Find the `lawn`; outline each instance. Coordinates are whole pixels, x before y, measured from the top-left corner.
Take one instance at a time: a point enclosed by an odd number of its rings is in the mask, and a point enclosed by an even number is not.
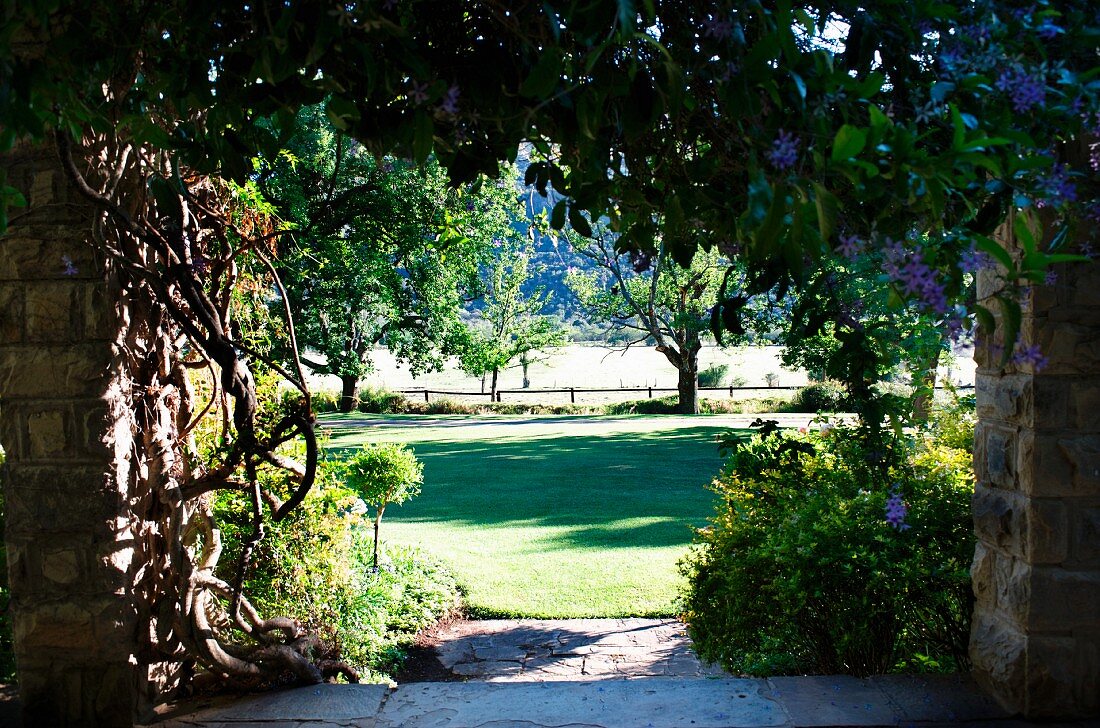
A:
[[[447,561],[457,572],[475,616],[593,617],[673,615],[679,579],[676,563],[690,544],[693,527],[703,525],[712,510],[713,494],[705,487],[721,467],[715,437],[730,430],[728,418],[626,417],[376,416],[356,414],[323,419],[332,434],[327,446],[332,455],[367,442],[391,441],[411,444],[424,465],[424,492],[403,506],[388,508],[382,530],[383,540],[393,544],[417,544]]]

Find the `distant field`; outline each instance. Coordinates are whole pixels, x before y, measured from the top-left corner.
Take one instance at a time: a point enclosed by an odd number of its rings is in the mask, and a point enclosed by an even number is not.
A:
[[[654,387],[676,388],[677,372],[653,347],[633,347],[624,353],[597,346],[572,345],[553,350],[545,361],[532,365],[530,375],[532,389],[577,387],[582,388]],[[748,386],[766,386],[766,374],[776,374],[779,386],[802,386],[808,381],[805,372],[783,369],[780,363],[782,347],[748,347],[725,349],[709,345],[700,352],[700,368],[716,364],[729,365],[729,377],[742,377]],[[466,376],[452,364],[443,371],[424,374],[413,379],[407,367],[397,363],[387,350],[378,350],[372,355],[376,370],[364,380],[367,385],[395,390],[424,389],[481,392],[481,379]],[[940,372],[957,383],[972,384],[974,379],[974,363],[963,355],[954,369]],[[592,404],[644,397],[646,393],[623,393],[610,396],[577,395],[577,403]],[[522,384],[522,372],[517,366],[501,372],[500,389],[519,389]],[[533,392],[522,395],[523,402],[551,403],[569,402],[567,394],[539,395]],[[316,386],[335,390],[339,388],[338,379],[318,377],[314,381]],[[744,397],[761,397],[763,392],[745,392]],[[505,395],[505,401],[516,401],[520,395]],[[720,393],[704,393],[704,396],[724,396]]]
[[[387,510],[381,536],[391,544],[418,544],[447,561],[457,571],[474,615],[486,616],[579,617],[673,614],[679,578],[675,565],[690,543],[693,526],[702,526],[713,510],[713,494],[705,487],[721,468],[715,437],[748,420],[728,417],[633,417],[372,416],[327,416],[322,420],[332,435],[327,447],[331,454],[369,442],[390,441],[410,443],[425,466],[424,493],[404,505]]]

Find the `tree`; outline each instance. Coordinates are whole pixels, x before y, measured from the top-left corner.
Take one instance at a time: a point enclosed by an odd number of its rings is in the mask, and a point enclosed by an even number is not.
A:
[[[459,313],[467,301],[479,296],[478,264],[486,257],[492,237],[508,229],[507,217],[496,208],[505,202],[490,184],[477,191],[451,189],[434,159],[419,167],[406,160],[373,158],[362,146],[333,127],[318,106],[300,112],[301,127],[268,172],[262,185],[265,195],[275,201],[292,234],[283,236],[276,265],[297,318],[299,344],[324,357],[303,356],[302,361],[316,373],[339,376],[342,382],[341,412],[355,408],[358,382],[372,367],[370,356],[373,347],[384,344],[416,373],[441,366],[443,358],[457,353],[467,335]]]
[[[385,2],[329,6],[301,1],[236,4],[212,0],[25,1],[5,9],[0,27],[0,151],[23,139],[56,143],[65,175],[95,209],[96,250],[120,285],[110,290],[125,320],[153,328],[120,332],[133,360],[167,364],[123,371],[141,395],[118,403],[117,413],[186,425],[193,401],[180,375],[169,385],[164,371],[188,358],[217,372],[234,409],[231,444],[215,460],[192,467],[186,437],[138,443],[124,466],[134,477],[135,531],[165,534],[146,572],[165,576],[153,591],[157,605],[177,606],[179,650],[221,675],[253,676],[287,668],[306,679],[320,679],[306,656],[275,639],[268,621],[246,622],[239,588],[186,581],[215,551],[188,552],[186,538],[215,531],[201,496],[213,489],[257,487],[252,468],[261,462],[286,472],[286,489],[254,498],[257,539],[262,508],[281,519],[310,489],[318,459],[307,389],[297,366],[280,369],[303,388],[302,404],[267,436],[257,430],[254,368],[264,361],[235,336],[229,295],[240,257],[262,259],[275,231],[241,224],[229,195],[209,175],[248,182],[255,157],[276,158],[301,106],[323,102],[334,123],[379,156],[392,153],[424,163],[433,152],[456,184],[493,174],[529,138],[543,158],[526,170],[530,182],[562,193],[549,222],[587,234],[589,218],[608,218],[622,249],[655,253],[658,241],[683,265],[701,248],[728,244],[745,270],[747,288],[720,296],[714,321],[735,332],[753,295],[806,284],[823,262],[837,259],[843,234],[883,251],[903,240],[903,256],[923,264],[929,286],[908,287],[900,265],[888,285],[909,300],[957,302],[966,294],[958,261],[976,247],[997,258],[1002,286],[972,308],[987,333],[1000,335],[1004,366],[1020,355],[1018,291],[1028,282],[1042,283],[1049,264],[1084,259],[1065,250],[1075,224],[1096,211],[1097,183],[1086,164],[1060,157],[1059,148],[1097,132],[1097,17],[1089,0],[1016,6],[993,2],[821,2],[788,4],[681,1],[556,4]],[[226,595],[251,647],[226,652],[182,593],[208,606]],[[1015,258],[989,236],[1012,212],[1025,255]],[[274,450],[294,436],[307,442],[305,463],[287,462]],[[0,186],[0,227],[22,199],[18,189]]]
[[[527,382],[527,367],[536,353],[552,347],[562,346],[569,340],[564,329],[553,317],[542,314],[550,298],[541,286],[525,293],[525,285],[529,282],[532,249],[529,242],[514,232],[505,238],[497,240],[498,252],[483,271],[484,299],[474,312],[476,323],[472,325],[469,338],[460,359],[461,369],[473,376],[491,375],[490,396],[496,400],[499,373],[519,357]]]
[[[379,543],[380,525],[387,506],[391,504],[400,504],[419,494],[423,480],[423,464],[417,460],[412,450],[405,446],[393,443],[366,444],[341,464],[340,471],[347,485],[356,491],[365,503],[375,509],[372,565],[377,571],[379,560]]]

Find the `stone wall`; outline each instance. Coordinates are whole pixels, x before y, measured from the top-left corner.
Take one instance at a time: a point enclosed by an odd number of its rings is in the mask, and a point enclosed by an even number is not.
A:
[[[1056,265],[1057,282],[1033,286],[1023,315],[1022,343],[1039,345],[1050,363],[1038,372],[1028,365],[1001,367],[996,342],[988,341],[978,348],[977,394],[979,419],[975,456],[978,482],[974,498],[974,516],[979,541],[972,568],[976,603],[970,647],[976,678],[1007,707],[1033,718],[1100,715],[1100,267],[1094,263]],[[978,283],[981,296],[998,286],[995,276],[985,272]]]
[[[86,241],[92,215],[71,191],[51,149],[22,147],[2,159],[12,184],[27,193],[29,208],[15,210],[9,232],[0,239],[0,441],[7,455],[3,476],[11,602],[19,680],[26,726],[129,726],[155,694],[135,656],[139,630],[130,588],[134,564],[127,487],[132,421],[113,359],[113,342],[117,331],[116,288]]]

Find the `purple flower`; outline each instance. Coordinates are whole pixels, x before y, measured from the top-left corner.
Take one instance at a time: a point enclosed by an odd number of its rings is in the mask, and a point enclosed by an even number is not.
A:
[[[947,303],[945,285],[939,281],[939,273],[924,262],[922,252],[918,250],[903,252],[899,259],[896,249],[890,252],[890,274],[900,285],[904,295],[916,298],[922,307],[939,315],[946,313]]]
[[[1078,250],[1080,255],[1084,256],[1091,259],[1094,255],[1094,249],[1092,244],[1088,241],[1082,241],[1078,246]]]
[[[909,530],[911,526],[904,521],[907,515],[908,508],[904,501],[900,488],[900,484],[895,484],[891,489],[889,498],[886,503],[885,513],[886,523],[898,531],[902,531]]]
[[[1057,207],[1065,203],[1075,202],[1078,198],[1076,185],[1070,178],[1070,170],[1066,164],[1055,163],[1049,173],[1039,180],[1044,197],[1037,200],[1035,204],[1039,207],[1053,206]]]
[[[501,239],[495,237],[492,241],[492,247],[496,248],[500,248],[503,244]]]
[[[1044,105],[1046,93],[1046,86],[1041,74],[1028,72],[1020,65],[1016,64],[1001,71],[995,84],[997,89],[1009,94],[1014,110],[1018,113],[1026,113],[1034,107]]]
[[[422,104],[428,100],[428,83],[423,83],[413,82],[410,94],[410,98],[417,104]]]
[[[1057,273],[1053,270],[1049,270],[1046,274],[1044,279],[1044,283],[1048,286],[1053,286],[1057,284],[1058,278]]]
[[[732,23],[728,20],[721,20],[712,16],[704,22],[704,36],[714,38],[721,41],[727,39],[732,35],[733,27]]]
[[[62,255],[61,260],[64,266],[63,275],[69,276],[73,276],[77,275],[79,271],[73,262],[70,256],[66,254],[67,255]]]
[[[440,104],[440,109],[446,113],[451,114],[456,114],[458,110],[458,98],[460,94],[459,85],[455,84],[450,86],[448,90]]]
[[[796,136],[781,129],[774,142],[771,150],[767,153],[767,157],[774,167],[780,170],[785,170],[791,167],[797,162],[799,142]]]
[[[852,260],[864,252],[864,242],[854,235],[841,235],[839,241],[840,243],[836,249],[838,253],[848,260]]]
[[[1013,355],[1012,362],[1018,366],[1031,365],[1036,373],[1040,371],[1049,363],[1048,358],[1042,354],[1040,347],[1036,345],[1027,346],[1019,345]]]
[[[977,273],[980,269],[992,267],[994,262],[992,258],[983,251],[978,251],[973,245],[969,249],[963,252],[958,263],[958,267],[965,273]]]

